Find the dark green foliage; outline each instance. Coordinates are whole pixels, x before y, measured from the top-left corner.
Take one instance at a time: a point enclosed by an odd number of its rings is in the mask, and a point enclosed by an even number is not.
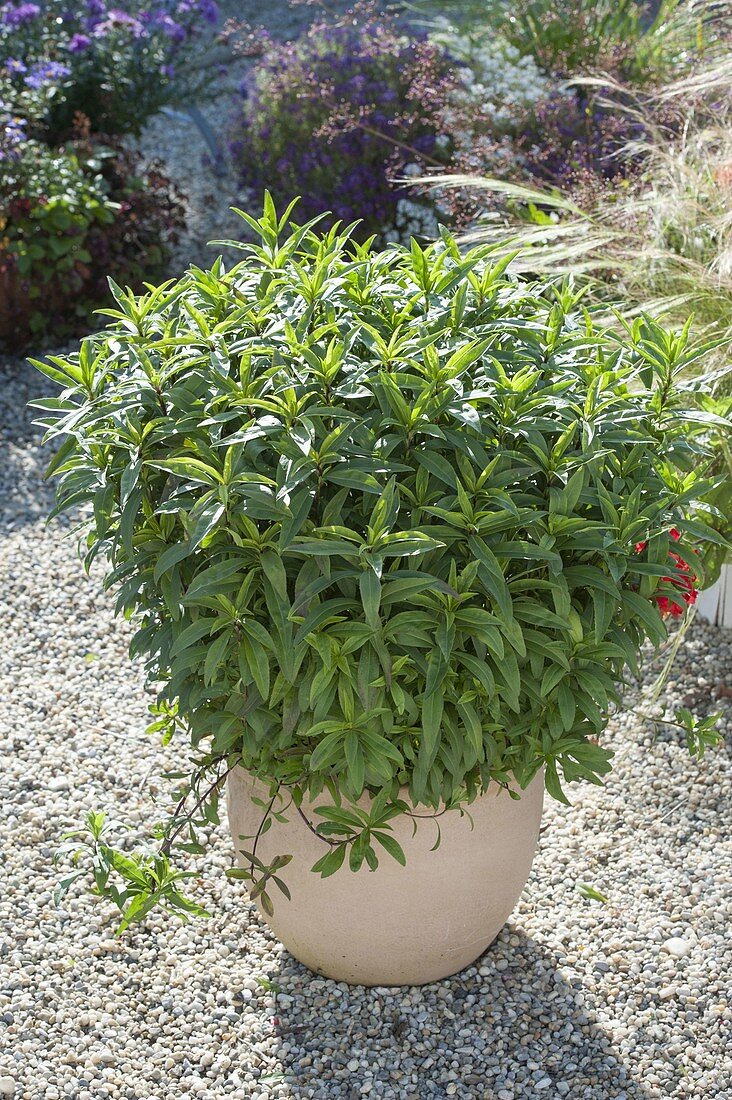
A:
[[[673,380],[692,357],[685,340],[642,318],[622,340],[596,330],[571,286],[519,282],[484,248],[462,255],[447,235],[434,246],[373,253],[342,235],[286,226],[268,199],[261,222],[244,216],[263,243],[244,246],[241,264],[197,270],[139,297],[117,289],[110,329],[85,340],[79,354],[37,365],[64,387],[59,401],[43,403],[49,439],[67,437],[48,471],[58,480],[59,509],[86,507],[87,561],[106,556],[119,611],[138,622],[131,653],[146,659],[149,677],[161,685],[162,725],[183,723],[202,765],[238,761],[296,801],[326,789],[346,803],[317,828],[332,846],[321,872],[330,873],[350,845],[350,865],[371,864],[378,846],[396,857],[387,820],[401,796],[430,807],[468,803],[491,782],[527,784],[542,766],[550,793],[564,799],[562,783],[606,775],[611,754],[597,743],[627,667],[634,668],[643,641],[661,642],[666,630],[655,600],[678,593],[669,530],[683,533],[673,550],[699,568],[691,545],[716,537],[693,507],[707,488],[695,417]],[[377,796],[370,819],[352,811],[364,789]]]

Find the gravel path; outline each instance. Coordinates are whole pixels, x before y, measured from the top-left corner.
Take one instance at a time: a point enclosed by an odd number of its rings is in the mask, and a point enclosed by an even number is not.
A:
[[[103,808],[142,825],[152,819],[148,788],[166,789],[156,777],[165,765],[157,743],[144,735],[148,701],[140,670],[126,659],[127,627],[114,620],[97,571],[85,577],[65,522],[43,523],[51,502],[26,401],[45,387],[26,365],[0,362],[0,638],[0,817],[5,829],[0,868],[0,1096],[26,1100],[144,1100],[311,1098],[421,1100],[428,1097],[494,1100],[731,1099],[732,863],[729,834],[732,805],[729,708],[726,745],[694,764],[672,734],[654,741],[647,726],[625,712],[615,719],[607,737],[617,752],[615,771],[605,788],[577,788],[571,810],[549,801],[534,871],[520,904],[490,952],[477,964],[445,983],[404,990],[351,988],[313,976],[284,952],[260,922],[239,885],[224,879],[232,848],[223,823],[200,866],[198,896],[215,916],[186,928],[160,917],[116,940],[107,907],[72,895],[58,911],[50,897],[58,874],[50,862],[61,831],[77,825],[88,808]],[[732,678],[732,634],[695,623],[683,643],[666,699],[697,710],[728,708]],[[144,147],[163,149],[171,171],[192,190],[193,221],[188,245],[226,232],[227,214],[210,216],[231,184],[200,172],[191,133],[166,120],[148,129]],[[268,4],[268,18],[287,34],[308,18],[307,8]],[[576,884],[588,883],[608,897],[607,904],[587,901]],[[649,660],[645,683],[650,686],[662,662]],[[235,5],[244,18],[257,12],[254,3]]]

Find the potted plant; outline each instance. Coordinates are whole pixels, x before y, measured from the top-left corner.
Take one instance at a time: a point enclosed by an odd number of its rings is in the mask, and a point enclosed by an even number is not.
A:
[[[91,868],[97,892],[116,901],[126,926],[159,902],[185,917],[201,908],[181,893],[182,872],[169,861],[174,846],[197,847],[197,824],[215,819],[217,794],[228,781],[229,814],[241,876],[273,929],[297,957],[327,976],[370,984],[414,984],[437,979],[473,962],[498,933],[526,883],[536,842],[544,790],[566,802],[565,783],[602,781],[613,755],[599,741],[627,669],[635,669],[645,640],[657,645],[667,633],[662,610],[692,601],[700,545],[718,538],[694,503],[708,488],[695,413],[674,383],[693,355],[685,340],[644,317],[620,339],[595,330],[571,285],[521,282],[485,246],[462,255],[447,233],[435,245],[374,252],[337,228],[323,234],[278,216],[268,196],[261,221],[242,215],[261,242],[241,245],[241,263],[196,270],[138,296],[114,286],[109,328],[84,340],[78,353],[36,365],[64,388],[59,399],[41,402],[49,441],[65,437],[48,470],[58,481],[59,509],[82,508],[87,563],[106,557],[119,611],[138,625],[130,647],[158,689],[155,726],[192,765],[153,851],[117,847],[101,814],[89,814],[87,844],[71,839],[73,868],[59,892]],[[689,747],[701,753],[715,733],[687,719]]]

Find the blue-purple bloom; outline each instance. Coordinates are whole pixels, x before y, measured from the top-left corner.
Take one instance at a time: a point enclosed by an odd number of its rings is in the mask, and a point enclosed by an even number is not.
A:
[[[50,61],[42,61],[33,65],[25,79],[26,85],[31,88],[38,89],[48,86],[69,76],[71,72],[70,68],[62,63]]]
[[[156,28],[162,30],[165,35],[177,43],[183,42],[187,36],[187,32],[183,25],[175,21],[169,14],[162,12],[157,12],[153,21]]]
[[[14,58],[8,58],[5,63],[5,68],[8,73],[12,75],[24,75],[27,71],[27,66],[22,60]]]
[[[19,144],[26,139],[26,135],[25,128],[27,124],[24,119],[11,117],[4,121],[3,130],[4,137],[8,144],[15,145]]]
[[[619,155],[629,142],[644,137],[643,125],[624,113],[612,114],[603,108],[595,97],[579,89],[572,99],[560,93],[539,102],[535,107],[517,142],[525,166],[536,179],[569,190],[580,177],[590,175],[599,180],[611,181],[626,174],[633,161]]]
[[[178,15],[184,15],[197,14],[201,15],[203,19],[212,24],[218,23],[219,17],[219,11],[217,3],[213,0],[179,0],[176,10]]]
[[[33,20],[42,13],[39,4],[28,2],[16,6],[3,9],[2,14],[2,21],[11,26],[18,26]]]
[[[95,37],[103,37],[108,33],[116,28],[124,27],[128,29],[134,38],[144,37],[145,29],[143,22],[138,18],[120,9],[110,9],[103,20],[95,23],[91,29]]]
[[[87,34],[81,33],[75,33],[69,41],[68,46],[69,53],[80,53],[85,51],[92,44],[92,39]]]
[[[395,222],[399,200],[410,193],[393,185],[409,164],[425,165],[425,156],[433,160],[440,116],[452,83],[446,59],[437,47],[407,37],[392,19],[371,3],[361,4],[337,21],[317,23],[296,43],[267,42],[264,53],[243,84],[240,120],[231,136],[230,152],[239,169],[241,184],[259,194],[267,187],[279,198],[301,194],[300,215],[305,219],[329,210],[333,219],[360,220],[359,235],[387,232]]]
[[[213,0],[199,0],[198,10],[200,14],[205,20],[211,24],[217,23],[219,19],[219,11],[217,3]]]

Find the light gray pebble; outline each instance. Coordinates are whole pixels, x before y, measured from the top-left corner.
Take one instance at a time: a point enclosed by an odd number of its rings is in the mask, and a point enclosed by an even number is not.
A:
[[[688,940],[680,937],[671,937],[663,943],[663,949],[675,958],[680,959],[689,954],[692,946]]]

